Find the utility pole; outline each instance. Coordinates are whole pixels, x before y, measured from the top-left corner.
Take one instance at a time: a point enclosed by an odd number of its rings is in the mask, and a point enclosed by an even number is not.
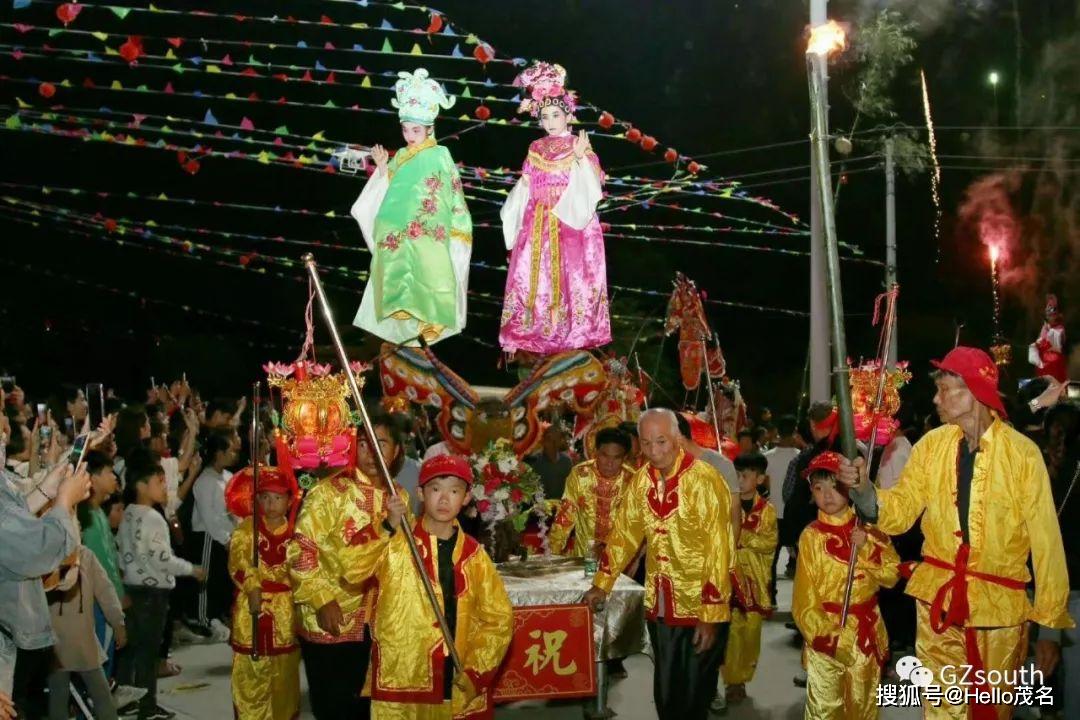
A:
[[[885,189],[886,234],[885,283],[886,292],[891,290],[897,281],[896,236],[895,177],[894,148],[894,138],[891,136],[885,139]],[[895,366],[898,356],[897,328],[894,327],[891,334],[890,346],[888,350],[886,368]],[[894,323],[898,325],[898,319],[894,319]]]
[[[810,369],[809,398],[811,402],[828,402],[832,395],[831,391],[829,310],[826,288],[826,254],[821,212],[818,174],[812,170],[817,166],[816,150],[811,142],[810,173],[810,328]],[[827,22],[827,0],[810,0],[810,26],[815,27]],[[827,73],[823,82],[827,101]]]

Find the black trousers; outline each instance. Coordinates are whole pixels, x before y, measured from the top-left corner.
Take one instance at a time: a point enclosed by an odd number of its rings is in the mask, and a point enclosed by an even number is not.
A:
[[[128,636],[128,644],[118,661],[117,677],[120,683],[147,689],[147,693],[139,702],[139,718],[149,716],[157,706],[156,694],[160,647],[168,616],[170,590],[166,589],[136,587],[130,585],[125,588],[132,604],[125,612],[125,620]]]
[[[719,625],[716,641],[712,649],[703,654],[696,654],[693,645],[694,627],[671,627],[660,621],[649,621],[647,625],[654,656],[654,680],[653,689],[658,720],[707,720],[711,703],[716,694],[719,678],[719,670],[725,654],[729,628],[728,622]]]
[[[371,640],[367,637],[364,641],[329,644],[313,643],[300,639],[301,653],[308,685],[311,708],[316,720],[367,720],[370,716],[370,700],[361,696],[370,657]]]
[[[33,720],[47,717],[47,708],[44,691],[54,662],[54,650],[52,645],[44,648],[35,650],[17,649],[13,681],[12,699],[16,707],[17,717]]]
[[[207,533],[193,531],[186,536],[191,542],[191,546],[197,549],[197,556],[191,561],[203,567],[206,572],[206,581],[198,586],[194,599],[195,604],[189,616],[206,626],[214,619],[220,620],[227,626],[230,620],[233,598],[234,587],[228,573],[228,548],[217,542]]]

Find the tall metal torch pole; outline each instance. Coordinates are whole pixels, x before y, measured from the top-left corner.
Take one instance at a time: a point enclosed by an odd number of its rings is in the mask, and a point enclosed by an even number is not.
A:
[[[885,285],[887,290],[891,291],[897,283],[896,228],[894,137],[890,136],[885,141],[886,218],[886,252]],[[894,367],[897,361],[898,345],[896,324],[898,319],[894,310],[891,322],[893,326],[889,332],[889,341],[886,360],[882,367]]]
[[[302,259],[308,272],[340,362],[347,379],[355,404],[362,418],[363,428],[372,451],[375,456],[380,476],[390,496],[395,494],[396,490],[370,420],[355,374],[350,365],[318,273],[318,269],[312,254],[308,253]],[[435,591],[417,547],[415,539],[406,519],[402,517],[398,529],[402,532],[410,550],[414,565],[424,588],[450,656],[457,672],[463,675],[464,667]]]
[[[824,86],[828,51],[842,47],[842,32],[835,23],[815,28],[807,51],[812,127],[811,139],[815,150],[815,173],[818,180],[819,197],[825,234],[827,285],[831,314],[830,321],[834,386],[838,404],[842,453],[851,460],[857,456],[850,384],[848,376],[846,344],[837,233],[834,214],[831,177],[827,159],[828,137],[826,115],[827,110]],[[814,36],[821,28],[836,28],[841,46],[830,46],[820,42],[815,43]]]

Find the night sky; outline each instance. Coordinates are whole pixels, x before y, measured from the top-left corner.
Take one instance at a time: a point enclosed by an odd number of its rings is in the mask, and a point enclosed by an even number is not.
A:
[[[202,158],[193,174],[174,153],[6,130],[0,143],[2,182],[102,190],[113,197],[50,195],[4,187],[0,193],[93,213],[205,228],[208,232],[171,234],[245,255],[215,263],[147,249],[145,241],[95,227],[74,235],[47,221],[34,229],[1,211],[0,364],[33,391],[64,381],[103,381],[133,396],[150,380],[186,373],[210,394],[239,394],[266,360],[291,360],[299,349],[306,292],[301,269],[269,265],[259,255],[297,258],[309,248],[218,235],[221,231],[280,236],[340,246],[363,245],[356,223],[320,217],[329,210],[345,217],[364,179],[221,158]],[[1078,130],[1003,130],[991,126],[1075,125],[1076,77],[1060,50],[1075,45],[1078,3],[1052,0],[1020,4],[1022,103],[1016,104],[1016,28],[1012,1],[960,2],[830,2],[830,16],[857,25],[870,12],[889,4],[917,24],[915,59],[890,87],[898,122],[923,130],[918,68],[926,69],[942,164],[942,233],[936,244],[928,172],[897,178],[901,358],[910,360],[917,376],[952,345],[956,322],[964,322],[963,341],[986,347],[993,332],[989,267],[975,231],[980,216],[959,212],[970,184],[989,174],[1003,171],[1018,233],[1010,261],[1033,270],[1003,290],[1002,329],[1015,346],[1014,376],[1029,375],[1023,346],[1037,334],[1042,292],[1056,291],[1069,311],[1080,302],[1074,275],[1078,254],[1075,204]],[[453,24],[492,44],[500,57],[538,58],[561,63],[582,98],[658,138],[659,149],[650,154],[621,141],[598,137],[592,143],[608,173],[672,177],[662,151],[669,146],[710,166],[704,178],[739,178],[746,188],[808,221],[808,106],[804,56],[807,5],[783,0],[547,0],[446,0],[433,4]],[[257,92],[265,97],[388,108],[390,93],[247,79],[11,56],[13,47],[101,48],[103,44],[85,36],[26,34],[5,24],[0,52],[0,88],[5,118],[16,112],[18,96],[39,111],[52,105],[201,118],[208,109],[223,125],[249,118],[259,130],[287,125],[291,132],[340,142],[400,144],[395,116],[86,89],[83,78],[159,88],[167,81],[217,94]],[[712,298],[805,312],[809,307],[806,256],[608,238],[608,283],[667,293],[675,270],[687,273]],[[783,313],[709,305],[709,317],[750,406],[794,410],[807,351],[808,320]],[[311,63],[312,53],[289,50],[299,41],[377,47],[383,39],[370,31],[131,13],[123,20],[106,10],[88,6],[69,28],[186,39],[176,55],[221,58],[221,50],[197,48],[199,36],[281,43],[276,50],[231,48],[237,62],[251,54],[280,63]],[[860,121],[849,166],[833,166],[842,175],[838,219],[840,237],[877,261],[884,256],[884,182],[873,122]],[[658,357],[665,297],[614,291],[616,351],[624,354],[641,329],[637,351],[647,371],[657,366],[676,399],[673,340]],[[497,367],[497,305],[471,300],[468,335],[436,345],[439,356],[475,384],[513,385],[512,377]],[[342,2],[228,2],[214,3],[214,12],[377,24],[385,17],[398,28],[425,27],[425,14]],[[870,326],[873,298],[882,291],[883,267],[862,262],[842,264],[850,356],[873,356],[878,331]],[[518,167],[538,129],[487,126],[446,141],[456,160],[471,165]],[[329,66],[362,64],[370,73],[427,65],[435,76],[485,78],[480,63],[325,52],[319,58]],[[850,129],[854,112],[845,93],[859,67],[847,56],[832,68],[832,130]],[[127,192],[313,210],[309,216],[117,198]],[[340,326],[351,321],[363,291],[359,280],[326,276]],[[6,9],[0,21],[61,28],[54,3],[33,2],[25,9]],[[500,264],[506,259],[498,229],[480,229],[475,236],[474,260]],[[731,201],[709,207],[742,218],[802,229],[756,205]],[[697,235],[692,236],[805,251],[806,237]],[[369,255],[315,247],[316,258],[327,265],[366,271]],[[473,268],[469,287],[501,298],[505,275],[499,271]],[[607,222],[668,223],[671,214],[639,207]],[[345,338],[358,355],[371,356],[378,346],[354,329]],[[476,223],[497,221],[497,205],[469,203]],[[38,92],[40,80],[72,82],[48,101]],[[1057,248],[1056,274],[1038,273],[1049,248]],[[1056,168],[1055,196],[1045,203],[1046,166]],[[514,71],[491,67],[487,75],[506,83]],[[445,137],[470,125],[446,122],[437,129]],[[461,100],[452,114],[471,113],[476,101]],[[160,0],[157,8],[190,8],[192,3]],[[986,78],[992,69],[1002,76],[995,95]],[[164,53],[163,43],[146,39],[146,53]],[[492,106],[496,118],[513,116],[507,104]],[[391,39],[405,49],[423,36]],[[286,277],[257,274],[261,267]]]

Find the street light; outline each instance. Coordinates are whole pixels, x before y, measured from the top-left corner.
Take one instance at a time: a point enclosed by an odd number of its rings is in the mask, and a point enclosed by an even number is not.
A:
[[[988,80],[991,86],[995,86],[995,89],[998,84],[1000,79],[999,73],[995,71],[991,71],[988,76]]]

